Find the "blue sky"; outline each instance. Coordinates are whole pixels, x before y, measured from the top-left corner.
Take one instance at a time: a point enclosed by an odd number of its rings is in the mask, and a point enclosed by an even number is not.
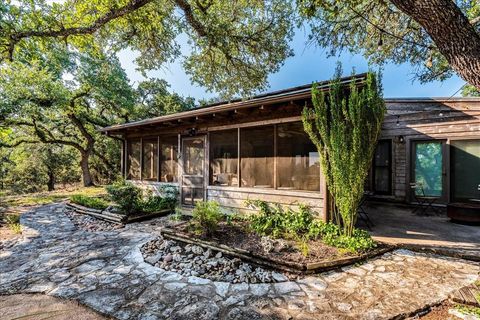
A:
[[[333,75],[337,60],[341,62],[346,73],[350,73],[353,67],[359,73],[367,71],[368,67],[367,61],[361,56],[345,53],[338,57],[327,58],[326,50],[313,46],[306,46],[306,33],[302,30],[297,30],[291,45],[294,50],[295,56],[288,58],[278,72],[269,76],[269,91],[278,90],[328,79]],[[457,76],[453,77],[443,82],[434,82],[423,84],[412,80],[414,69],[408,64],[399,65],[389,64],[383,68],[383,76],[384,96],[389,98],[398,97],[450,97],[460,89],[465,82]],[[178,61],[159,70],[148,72],[149,77],[164,78],[171,86],[172,91],[185,96],[190,96],[198,99],[216,97],[217,93],[209,93],[203,88],[190,82],[189,78],[182,69],[181,62]],[[121,62],[132,82],[137,83],[143,79],[140,73],[135,70],[135,65],[132,61],[136,54],[130,51],[124,51],[119,56]],[[178,41],[183,43],[182,48],[183,54],[188,54],[188,47],[182,39]]]

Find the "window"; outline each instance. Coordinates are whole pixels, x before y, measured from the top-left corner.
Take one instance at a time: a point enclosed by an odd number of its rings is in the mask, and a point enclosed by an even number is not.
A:
[[[210,185],[225,186],[238,186],[238,132],[237,128],[232,130],[220,131],[210,133]]]
[[[480,140],[458,140],[451,142],[451,149],[452,188],[452,195],[453,201],[470,202],[478,202],[480,198]]]
[[[128,144],[127,153],[127,179],[136,180],[140,179],[140,171],[141,165],[140,167],[141,144],[141,140],[130,140],[126,143]]]
[[[150,180],[157,181],[158,173],[158,141],[156,138],[154,139],[143,140],[143,154],[142,161],[143,159],[142,174],[142,179],[146,180]]]
[[[372,172],[373,176],[373,191],[377,194],[391,194],[391,180],[392,174],[391,157],[392,159],[391,151],[392,147],[391,140],[379,140],[375,152],[373,162]]]
[[[160,137],[161,158],[160,159],[160,171],[161,169],[160,180],[162,182],[178,182],[178,139],[175,135],[171,137]]]
[[[443,195],[443,146],[444,142],[440,141],[418,141],[414,143],[414,167],[414,182],[422,187],[415,190],[416,194],[420,195],[440,197]]]
[[[246,128],[240,130],[241,138],[241,187],[266,188],[273,188],[274,180],[274,126],[264,126],[266,127]]]
[[[289,124],[281,124],[277,126],[277,188],[280,190],[297,190],[320,191],[320,160],[318,151],[316,147],[311,141],[305,132],[302,123],[293,123]]]

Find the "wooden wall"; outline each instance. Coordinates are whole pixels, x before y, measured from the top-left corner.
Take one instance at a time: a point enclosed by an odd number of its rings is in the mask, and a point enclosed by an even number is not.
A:
[[[409,186],[412,167],[410,151],[412,147],[412,142],[416,140],[440,139],[446,140],[447,146],[446,169],[449,169],[448,156],[448,144],[452,139],[480,138],[480,99],[474,98],[453,98],[449,99],[386,99],[387,113],[382,128],[381,139],[392,139],[392,185],[393,194],[389,196],[383,196],[383,198],[404,202],[410,202],[410,190]],[[404,138],[404,142],[399,142],[400,136]],[[447,189],[449,183],[447,178]]]

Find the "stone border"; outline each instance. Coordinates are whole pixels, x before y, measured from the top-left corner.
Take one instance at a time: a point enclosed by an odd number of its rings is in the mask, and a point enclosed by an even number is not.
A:
[[[256,254],[250,251],[236,248],[210,241],[202,240],[169,228],[163,228],[160,233],[166,238],[186,243],[198,245],[204,248],[215,250],[234,257],[262,266],[299,274],[310,274],[322,272],[361,262],[368,259],[384,254],[395,249],[394,246],[387,245],[382,243],[385,247],[373,250],[367,253],[351,257],[343,258],[327,261],[323,261],[311,263],[299,263],[270,258]]]
[[[120,224],[125,224],[139,221],[166,215],[172,212],[170,209],[166,209],[153,213],[144,213],[136,214],[132,216],[128,216],[108,211],[108,209],[102,210],[90,208],[68,201],[66,204],[66,208],[70,209],[76,212],[76,213],[89,215],[94,217],[100,219],[110,222]]]

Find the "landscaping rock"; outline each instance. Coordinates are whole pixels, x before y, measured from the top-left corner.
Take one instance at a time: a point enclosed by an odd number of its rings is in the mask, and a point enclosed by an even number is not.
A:
[[[147,243],[141,249],[146,262],[166,270],[177,272],[184,276],[194,276],[216,281],[221,281],[233,283],[267,283],[288,281],[287,277],[280,273],[271,271],[242,262],[240,259],[227,257],[220,252],[215,252],[210,249],[204,250],[202,247],[164,239],[160,237]]]

